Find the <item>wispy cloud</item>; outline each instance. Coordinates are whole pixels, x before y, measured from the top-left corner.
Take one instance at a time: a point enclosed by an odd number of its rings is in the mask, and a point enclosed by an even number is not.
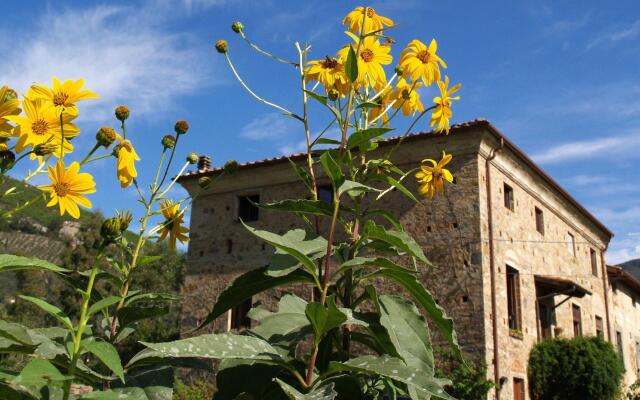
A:
[[[259,116],[248,123],[241,129],[240,134],[241,137],[252,140],[279,139],[287,137],[296,129],[296,125],[294,121],[278,113],[270,113]]]
[[[640,134],[633,134],[625,136],[617,136],[569,142],[552,147],[544,151],[534,154],[532,157],[536,162],[550,164],[577,160],[587,158],[603,152],[608,152],[616,155],[635,154],[640,147]]]
[[[572,33],[586,26],[590,22],[592,13],[588,12],[579,17],[568,19],[559,19],[552,22],[542,29],[546,34],[555,35],[560,35]]]
[[[52,75],[65,79],[84,78],[87,86],[102,96],[99,101],[86,102],[85,111],[81,116],[86,119],[99,120],[110,118],[113,106],[124,101],[139,115],[166,110],[171,108],[178,96],[192,93],[200,87],[214,83],[211,67],[202,56],[206,53],[200,45],[194,45],[191,36],[171,32],[158,23],[157,11],[149,7],[138,7],[97,6],[92,8],[68,10],[63,12],[50,11],[45,13],[37,23],[27,31],[16,34],[0,36],[0,47],[4,53],[0,61],[0,82],[7,83],[24,93],[33,82],[50,84]]]
[[[609,43],[615,43],[619,42],[623,40],[633,39],[640,36],[640,20],[636,20],[636,21],[630,24],[611,31],[601,33],[601,34],[590,41],[587,46],[587,50],[591,49],[602,44]]]

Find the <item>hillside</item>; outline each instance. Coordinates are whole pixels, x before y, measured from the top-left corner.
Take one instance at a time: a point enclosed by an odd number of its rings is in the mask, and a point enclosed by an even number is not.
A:
[[[640,279],[640,258],[636,259],[630,260],[620,264],[619,265],[632,274],[637,278]]]

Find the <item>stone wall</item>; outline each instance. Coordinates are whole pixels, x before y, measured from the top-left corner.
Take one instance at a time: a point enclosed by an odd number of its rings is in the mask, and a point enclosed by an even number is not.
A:
[[[622,281],[616,281],[610,289],[612,310],[612,342],[615,348],[618,349],[618,332],[622,340],[622,344],[625,372],[624,381],[627,386],[637,381],[640,377],[640,297],[638,293]]]

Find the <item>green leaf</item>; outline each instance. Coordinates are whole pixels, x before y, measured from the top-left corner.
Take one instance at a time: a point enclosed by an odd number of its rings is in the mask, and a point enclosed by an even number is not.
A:
[[[427,325],[423,317],[413,303],[400,297],[394,296],[382,295],[378,297],[378,306],[380,313],[380,322],[386,329],[392,342],[398,353],[409,367],[413,367],[426,374],[434,376],[434,365],[433,350]]]
[[[255,236],[259,238],[273,246],[277,249],[287,254],[296,259],[299,263],[303,265],[308,272],[317,279],[317,267],[312,258],[311,258],[305,254],[309,249],[307,245],[302,241],[298,241],[299,235],[289,235],[289,232],[282,236],[268,231],[260,230],[250,227],[242,222],[244,227]],[[315,237],[311,246],[315,248],[319,244]]]
[[[180,297],[172,294],[166,293],[155,293],[151,292],[151,293],[130,294],[127,298],[124,304],[125,306],[129,306],[135,303],[142,301],[157,301],[166,302],[175,301],[180,299]]]
[[[40,388],[40,387],[49,385],[53,382],[63,382],[71,378],[64,376],[50,361],[36,358],[30,361],[20,372],[20,374],[13,379],[12,383],[18,384],[22,386],[32,386]]]
[[[157,356],[164,357],[176,358],[183,357],[197,357],[211,359],[246,359],[268,361],[281,361],[281,358],[275,349],[267,342],[259,338],[228,333],[220,334],[207,334],[195,337],[170,342],[158,343],[154,343],[140,342],[144,345],[158,352]]]
[[[372,221],[368,220],[365,224],[363,236],[369,239],[382,241],[404,252],[408,253],[412,256],[425,263],[429,263],[422,249],[409,234],[403,231],[393,230],[388,230]]]
[[[314,191],[313,190],[313,182],[311,178],[308,173],[292,160],[289,158],[287,158],[293,169],[303,182],[309,191],[310,192]]]
[[[326,202],[318,200],[311,200],[298,199],[294,200],[286,200],[269,203],[263,203],[258,206],[261,208],[282,211],[319,215],[332,216],[333,208],[331,205]]]
[[[378,210],[371,210],[367,212],[367,215],[378,216],[379,216],[383,218],[388,221],[392,225],[395,230],[401,230],[403,229],[401,224],[399,220],[391,213],[386,210],[380,209],[376,209]]]
[[[316,144],[338,145],[339,145],[342,143],[338,140],[326,138],[318,138],[320,139],[316,140]]]
[[[67,273],[72,271],[61,267],[47,261],[35,258],[25,257],[7,254],[0,254],[0,272],[4,272],[20,270],[30,270],[37,269],[46,270],[57,273]]]
[[[334,383],[330,383],[313,389],[309,392],[304,394],[298,391],[298,390],[277,378],[275,380],[290,400],[332,400],[337,396],[337,392],[333,391]]]
[[[341,264],[336,274],[339,274],[345,271],[359,266],[372,267],[378,267],[382,269],[387,269],[396,270],[409,273],[415,273],[415,271],[410,270],[388,259],[381,257],[374,258],[360,257],[354,257],[354,258],[345,262]]]
[[[381,104],[376,102],[362,102],[356,106],[356,109],[371,108],[377,108],[381,106]]]
[[[325,334],[331,330],[340,326],[347,320],[347,316],[336,307],[333,297],[329,297],[327,300],[327,307],[319,303],[310,303],[306,306],[305,313],[314,330],[315,334],[314,339],[317,345]]]
[[[120,301],[121,297],[117,296],[111,296],[104,298],[93,304],[89,307],[87,315],[89,317],[116,303]]]
[[[314,233],[306,231],[302,229],[293,229],[281,236],[292,245],[291,246],[312,260],[316,260],[326,254],[327,242],[324,238]],[[272,276],[282,276],[290,273],[302,265],[299,260],[285,251],[277,248],[275,253],[272,257],[266,273]]]
[[[413,193],[406,188],[401,182],[388,175],[382,175],[378,178],[384,181],[391,185],[391,188],[396,188],[407,197],[417,203],[421,202],[415,197]],[[380,194],[377,199],[378,201],[389,190],[386,190]]]
[[[165,305],[155,305],[144,307],[135,306],[122,308],[118,311],[117,316],[121,329],[130,325],[135,322],[145,319],[165,315],[169,312],[169,307]]]
[[[79,400],[172,400],[173,394],[174,374],[172,368],[168,367],[155,367],[151,368],[147,368],[127,374],[125,378],[126,384],[120,384],[116,383],[112,385],[113,389],[105,391],[96,391],[82,396]]]
[[[112,371],[113,371],[115,375],[119,377],[122,382],[124,382],[124,372],[119,355],[115,347],[108,342],[96,340],[83,340],[81,343],[82,347],[94,355]]]
[[[0,336],[8,339],[13,342],[17,342],[25,345],[32,346],[36,345],[37,343],[33,341],[33,339],[30,333],[28,328],[22,325],[2,320],[0,320]]]
[[[379,190],[363,184],[356,182],[348,180],[344,180],[342,184],[338,187],[338,197],[347,192],[349,195],[356,196],[362,193],[369,192],[379,191]]]
[[[443,386],[449,382],[420,372],[413,368],[407,366],[401,359],[384,355],[366,355],[349,360],[343,363],[331,362],[331,369],[334,371],[348,371],[364,373],[368,375],[374,375],[386,377],[408,385],[417,389],[419,393],[429,396],[437,396],[437,398],[447,400],[456,400],[444,391]]]
[[[19,297],[32,303],[36,305],[44,311],[50,314],[64,325],[69,331],[73,331],[73,326],[68,316],[61,310],[57,307],[45,301],[38,298],[23,295],[19,295]]]
[[[459,358],[463,359],[454,328],[453,320],[447,316],[445,312],[435,301],[432,295],[417,279],[415,275],[403,271],[383,269],[373,274],[369,278],[384,277],[391,279],[407,290],[427,313],[444,338],[448,341],[452,349]]]
[[[257,294],[269,289],[294,283],[314,283],[313,278],[307,273],[301,270],[297,270],[287,275],[277,277],[266,275],[267,267],[261,268],[249,271],[235,279],[233,283],[222,292],[212,310],[207,316],[204,321],[198,328],[199,329],[207,325],[237,304]]]
[[[283,367],[258,361],[246,360],[233,360],[227,359],[220,362],[216,379],[216,391],[214,399],[217,400],[266,399],[272,400],[275,398],[267,394],[277,391],[280,395],[280,389],[274,381],[275,378],[282,373]],[[284,395],[275,397],[279,400],[285,399]]]
[[[325,151],[320,157],[320,161],[323,167],[325,172],[333,184],[334,187],[339,187],[343,183],[345,178],[341,169],[339,165],[331,155],[331,151]]]
[[[163,257],[162,255],[145,255],[138,258],[137,265],[139,267],[144,266],[157,261],[161,260]]]
[[[371,128],[363,130],[357,131],[350,135],[347,141],[347,148],[352,149],[359,146],[364,143],[381,136],[394,129],[390,128]]]
[[[358,77],[358,71],[357,56],[352,46],[350,45],[347,58],[345,65],[345,72],[350,82],[352,83],[356,81]]]
[[[305,93],[315,100],[322,104],[326,106],[328,101],[327,97],[319,95],[318,94],[314,92],[309,90],[305,90]]]

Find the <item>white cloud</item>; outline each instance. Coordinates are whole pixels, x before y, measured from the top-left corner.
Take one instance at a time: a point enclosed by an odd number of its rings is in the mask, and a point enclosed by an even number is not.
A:
[[[607,158],[629,154],[637,154],[637,150],[640,149],[640,134],[633,134],[625,136],[608,137],[564,143],[533,155],[532,157],[536,162],[549,164],[587,158],[604,152],[608,153]]]
[[[58,76],[61,80],[84,78],[87,87],[100,94],[100,100],[85,101],[82,119],[103,120],[111,117],[113,107],[120,102],[126,102],[136,115],[167,110],[173,105],[177,96],[192,93],[203,85],[215,83],[208,77],[215,76],[204,61],[204,45],[192,43],[193,39],[188,35],[169,32],[162,23],[159,9],[149,5],[142,7],[97,6],[92,8],[68,10],[63,12],[47,11],[29,30],[0,36],[0,50],[4,51],[0,62],[0,82],[6,83],[24,93],[32,83],[38,82],[50,85],[52,76]]]
[[[241,137],[252,140],[281,139],[290,135],[298,126],[294,120],[288,117],[278,113],[270,113],[259,116],[248,123],[241,129],[240,134]]]
[[[636,21],[629,25],[616,30],[603,33],[589,42],[587,46],[587,51],[599,45],[606,43],[616,43],[623,40],[632,39],[640,36],[640,20],[636,20]]]

